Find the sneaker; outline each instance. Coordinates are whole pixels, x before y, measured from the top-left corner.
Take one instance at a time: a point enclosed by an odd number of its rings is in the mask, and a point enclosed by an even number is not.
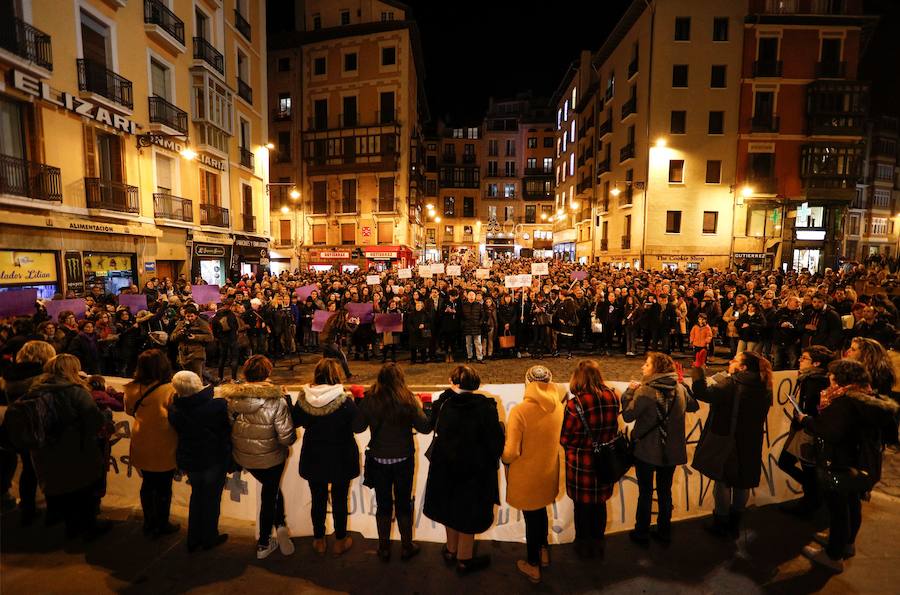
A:
[[[275,540],[270,539],[268,543],[264,544],[258,544],[256,553],[257,559],[261,560],[267,558],[278,546]]]
[[[539,565],[537,566],[531,564],[525,560],[518,560],[516,564],[518,571],[524,575],[531,583],[536,584],[540,583],[541,579],[541,569]]]
[[[824,547],[828,546],[829,535],[828,531],[823,531],[815,534],[813,537],[814,542]],[[851,543],[846,545],[844,552],[844,559],[848,559],[855,556],[855,544]]]
[[[276,530],[276,541],[280,550],[283,555],[288,556],[292,555],[295,550],[288,528],[285,526],[279,526]]]
[[[823,566],[827,569],[835,573],[842,573],[844,569],[844,564],[842,559],[835,560],[828,555],[825,550],[811,545],[807,545],[802,550],[802,555],[813,562]]]

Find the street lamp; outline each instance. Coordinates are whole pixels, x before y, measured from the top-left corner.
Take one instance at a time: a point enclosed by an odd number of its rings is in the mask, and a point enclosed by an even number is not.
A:
[[[271,142],[269,142],[265,144],[265,148],[271,151],[275,149],[275,145]]]
[[[300,192],[295,188],[290,191],[289,195],[292,199],[296,200],[300,198]]]

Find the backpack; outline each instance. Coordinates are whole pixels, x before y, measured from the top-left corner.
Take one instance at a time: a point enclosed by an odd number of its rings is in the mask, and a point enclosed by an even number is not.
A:
[[[63,426],[62,419],[53,393],[39,388],[29,392],[21,398],[10,404],[5,415],[4,424],[10,440],[15,447],[22,450],[34,450],[41,449],[55,442],[62,433]]]

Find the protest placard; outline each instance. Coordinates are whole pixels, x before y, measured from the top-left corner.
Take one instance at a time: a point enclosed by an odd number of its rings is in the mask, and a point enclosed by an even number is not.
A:
[[[373,303],[369,302],[361,303],[350,302],[345,305],[348,312],[348,316],[352,317],[359,318],[361,324],[371,324],[374,319]]]
[[[0,292],[0,316],[8,316],[31,315],[35,314],[35,304],[37,297],[37,289],[26,289],[10,290]]]
[[[530,287],[532,280],[532,274],[521,274],[519,275],[507,275],[505,278],[505,287],[510,288]]]
[[[378,275],[367,275],[366,278],[366,284],[369,285],[376,285],[380,284],[381,280],[380,276]]]
[[[147,294],[121,294],[118,298],[119,306],[126,306],[133,315],[142,310],[147,310],[148,307]]]
[[[531,263],[531,272],[532,276],[536,276],[549,275],[549,270],[548,263],[545,262],[541,263]]]
[[[431,266],[432,273],[436,275],[444,274],[445,272],[445,265],[442,263],[433,263]]]
[[[402,268],[398,270],[398,278],[401,279],[411,279],[412,277],[412,269],[410,268]]]
[[[398,313],[381,313],[375,315],[374,322],[376,332],[403,332],[403,325],[402,314]]]
[[[446,272],[447,276],[454,277],[461,276],[461,265],[448,265],[446,268]]]
[[[422,264],[424,265],[419,265],[418,269],[418,273],[419,277],[430,277],[434,275],[434,274],[431,264]]]
[[[58,321],[59,313],[67,310],[72,311],[79,320],[85,318],[86,308],[86,301],[81,297],[76,299],[52,300],[45,302],[47,313],[51,320]]]
[[[321,332],[324,328],[325,324],[329,318],[336,313],[324,310],[316,310],[314,313],[311,328],[312,332]]]
[[[580,281],[586,279],[589,274],[585,271],[573,271],[570,275],[571,280]]]
[[[310,284],[295,289],[295,293],[300,300],[304,300],[311,295],[313,291],[318,291],[318,286],[314,284]]]
[[[195,302],[200,306],[204,307],[211,303],[217,304],[221,302],[222,298],[218,285],[191,285],[191,294]]]
[[[490,270],[485,268],[481,269],[476,269],[475,274],[476,279],[488,279],[490,275]]]

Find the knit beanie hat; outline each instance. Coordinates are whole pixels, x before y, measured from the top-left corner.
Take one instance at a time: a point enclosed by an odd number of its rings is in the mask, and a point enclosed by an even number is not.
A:
[[[548,383],[552,381],[552,372],[546,367],[542,365],[536,365],[529,368],[526,373],[526,383],[538,382],[543,383]]]

